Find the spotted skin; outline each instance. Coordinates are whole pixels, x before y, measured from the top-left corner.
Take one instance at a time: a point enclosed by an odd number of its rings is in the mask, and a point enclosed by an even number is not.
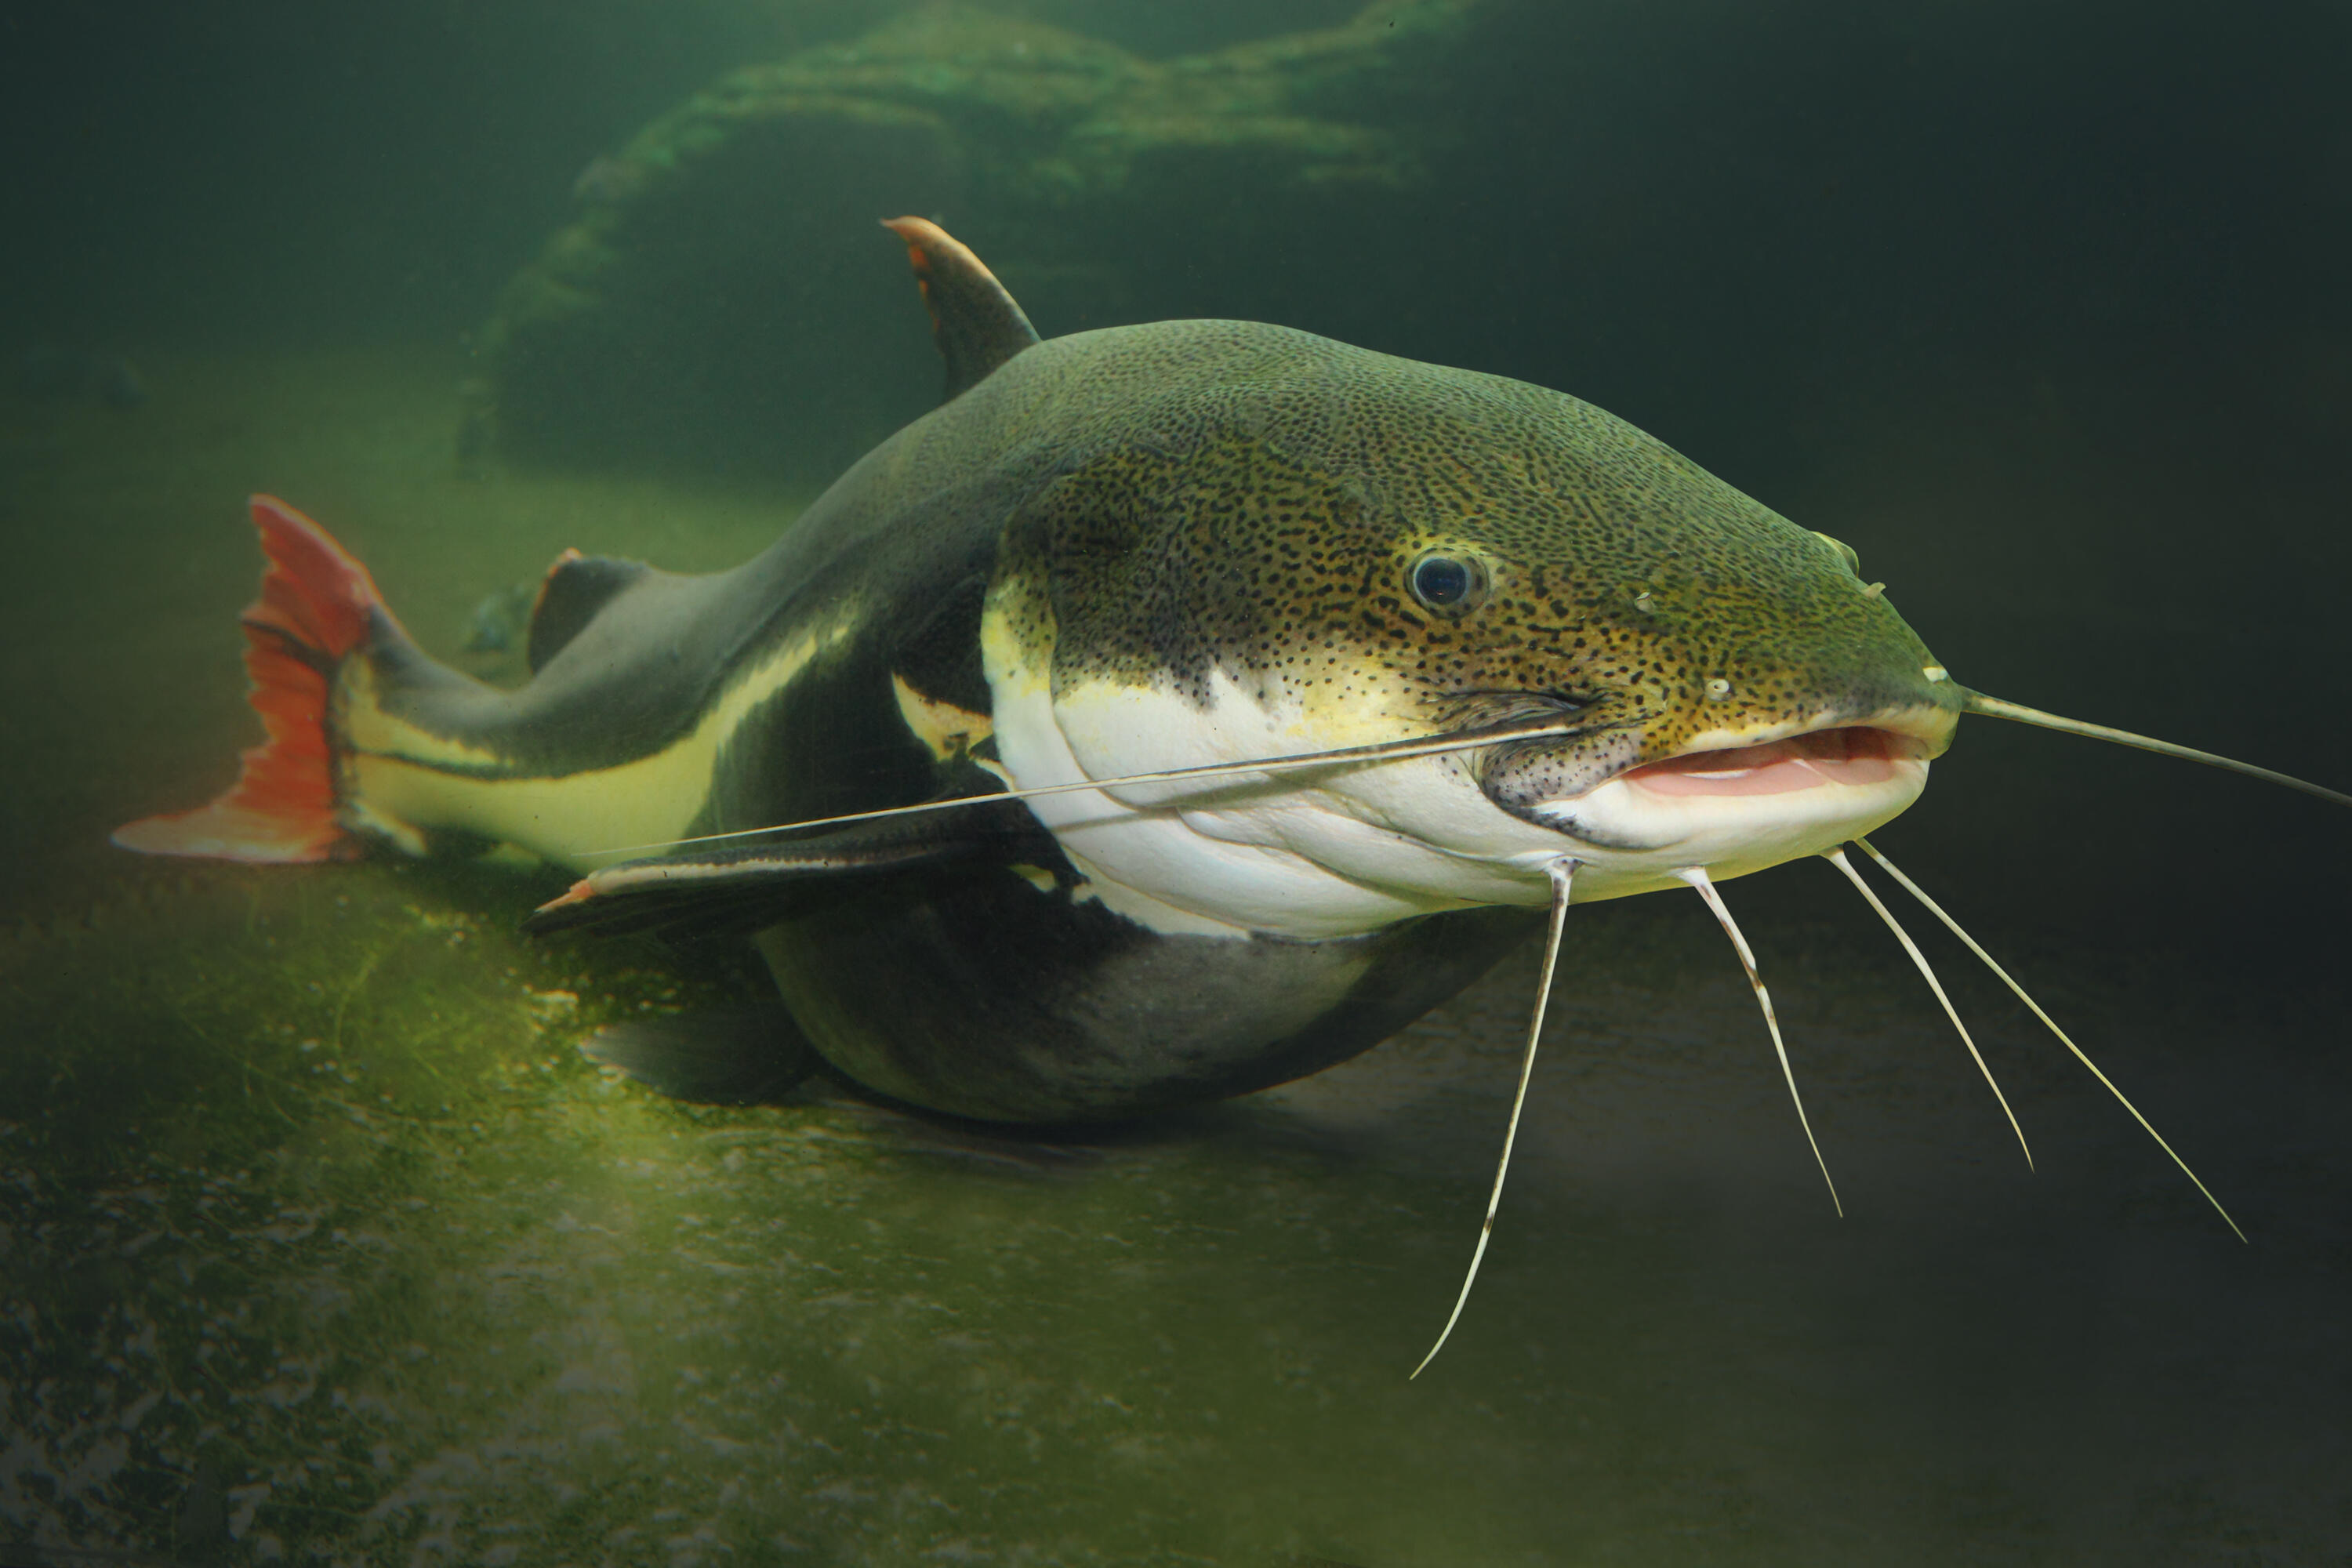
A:
[[[1957,711],[1958,695],[1922,674],[1935,660],[1893,607],[1856,575],[1848,551],[1775,513],[1629,425],[1576,398],[1499,377],[1408,362],[1270,326],[1194,321],[1053,341],[999,374],[1005,396],[1050,378],[1104,410],[1087,423],[1086,451],[1017,510],[999,552],[995,603],[1062,691],[1080,682],[1172,686],[1204,702],[1215,669],[1255,693],[1370,705],[1402,735],[1549,702],[1591,718],[1591,738],[1507,759],[1527,789],[1566,793],[1598,764],[1613,770],[1679,752],[1703,735],[1776,732],[1919,704]],[[1475,563],[1486,591],[1458,608],[1423,605],[1408,586],[1412,564],[1432,551]]]

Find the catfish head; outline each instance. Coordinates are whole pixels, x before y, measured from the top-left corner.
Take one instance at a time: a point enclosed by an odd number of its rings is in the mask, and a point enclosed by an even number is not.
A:
[[[1495,742],[1399,761],[1133,784],[1032,800],[1108,902],[1171,930],[1162,905],[1222,926],[1307,939],[1346,934],[1437,909],[1549,900],[1546,864],[1573,856],[1579,901],[1677,886],[1694,868],[1720,879],[1821,852],[1880,825],[1911,805],[1954,732],[1963,697],[1845,546],[1781,517],[1624,422],[1577,399],[1519,383],[1385,357],[1280,329],[1168,323],[1208,342],[1161,342],[1158,383],[1118,429],[1028,498],[1007,525],[982,632],[1001,755],[1016,784],[1057,784],[1495,732]],[[1213,386],[1187,371],[1208,359],[1219,366]]]

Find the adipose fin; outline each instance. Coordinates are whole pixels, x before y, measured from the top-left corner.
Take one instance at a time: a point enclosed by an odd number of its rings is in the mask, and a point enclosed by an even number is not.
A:
[[[616,596],[651,574],[653,569],[644,563],[608,557],[583,555],[575,550],[566,550],[550,568],[533,604],[527,631],[526,652],[529,668],[535,674],[587,626]]]

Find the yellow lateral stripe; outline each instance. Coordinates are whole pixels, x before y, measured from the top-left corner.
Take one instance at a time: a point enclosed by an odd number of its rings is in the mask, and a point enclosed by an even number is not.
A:
[[[942,700],[932,699],[917,690],[894,671],[892,680],[900,716],[908,728],[929,749],[938,761],[969,750],[992,735],[990,715],[970,711]]]
[[[337,710],[338,744],[351,751],[388,755],[427,766],[436,764],[464,768],[497,768],[507,761],[490,749],[425,731],[385,712],[381,704],[376,671],[364,657],[346,659],[339,675],[341,702]]]
[[[856,605],[848,603],[825,621],[803,631],[737,677],[690,732],[667,749],[609,767],[559,777],[484,778],[443,771],[449,766],[499,766],[505,760],[481,747],[420,730],[377,707],[372,678],[354,680],[346,689],[342,729],[356,751],[345,763],[346,789],[364,812],[416,828],[458,830],[509,844],[575,870],[585,868],[589,852],[616,843],[664,840],[681,837],[704,806],[718,757],[752,711],[783,689],[816,658],[847,636],[858,622]]]

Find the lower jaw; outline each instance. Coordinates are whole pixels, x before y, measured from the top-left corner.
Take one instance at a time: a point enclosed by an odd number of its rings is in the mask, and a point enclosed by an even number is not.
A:
[[[1539,806],[1526,816],[1559,835],[1561,851],[1579,860],[1575,898],[1580,902],[1683,887],[1682,872],[1696,867],[1720,881],[1823,853],[1881,826],[1910,807],[1925,787],[1928,763],[1906,758],[1881,784],[1866,786],[1823,784],[1812,789],[1747,796],[1655,795],[1622,777],[1580,796]]]

